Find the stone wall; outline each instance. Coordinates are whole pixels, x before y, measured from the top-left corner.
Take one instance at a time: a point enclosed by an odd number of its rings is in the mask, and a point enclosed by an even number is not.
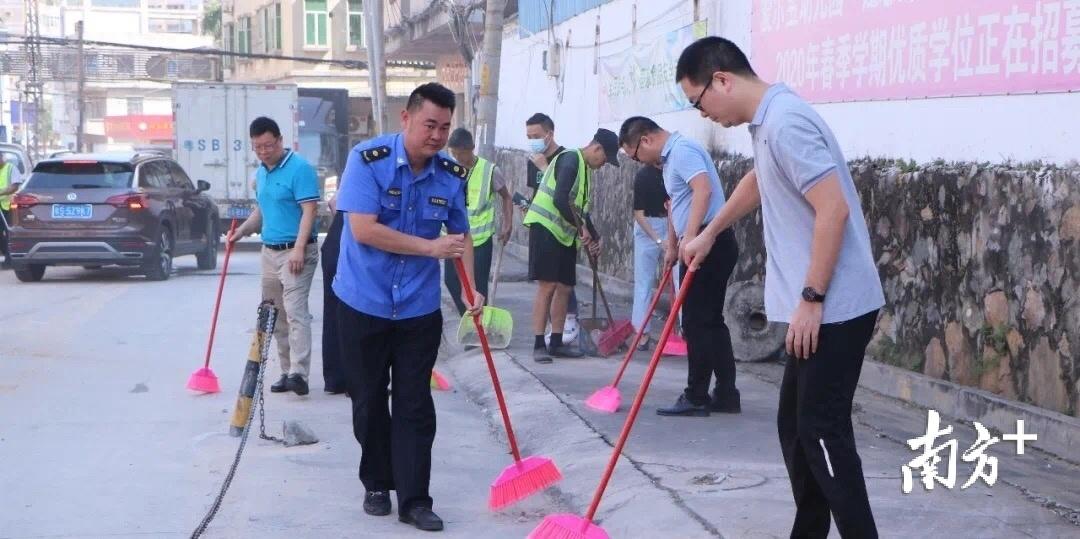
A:
[[[849,164],[862,200],[887,301],[869,354],[876,360],[989,391],[1010,398],[1080,417],[1080,166],[1061,168],[1037,165],[999,165],[941,162],[919,166],[913,163],[863,159]],[[606,167],[595,176],[593,217],[606,242],[599,270],[622,280],[632,281],[631,186],[638,165],[625,161],[621,168]],[[761,280],[764,264],[760,212],[756,212],[735,227],[741,253],[733,280]],[[497,159],[513,189],[524,194],[525,158],[523,152],[501,150]],[[728,194],[753,163],[749,158],[720,154],[716,160]],[[527,245],[527,233],[519,227],[513,240]]]

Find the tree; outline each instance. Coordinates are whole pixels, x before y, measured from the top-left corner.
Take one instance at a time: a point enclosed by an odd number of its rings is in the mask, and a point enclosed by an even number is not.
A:
[[[202,32],[206,35],[211,35],[220,40],[220,35],[222,16],[222,7],[219,0],[211,0],[206,3],[202,21]]]

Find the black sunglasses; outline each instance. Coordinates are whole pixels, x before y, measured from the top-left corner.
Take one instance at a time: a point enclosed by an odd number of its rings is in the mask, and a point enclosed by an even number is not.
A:
[[[639,139],[634,151],[633,155],[631,156],[634,161],[639,161],[638,158],[638,154],[643,138],[644,137],[639,137]]]
[[[703,89],[699,95],[696,101],[693,102],[692,105],[696,110],[702,111],[701,102],[705,93],[709,90],[713,81],[714,80],[710,78],[708,82]]]

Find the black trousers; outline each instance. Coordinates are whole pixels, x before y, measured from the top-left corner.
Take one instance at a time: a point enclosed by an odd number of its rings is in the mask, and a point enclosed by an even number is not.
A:
[[[441,340],[443,318],[440,310],[420,317],[403,320],[391,320],[360,313],[343,302],[339,306],[340,343],[344,352],[342,364],[352,405],[354,434],[362,449],[359,477],[367,491],[396,490],[399,515],[417,506],[431,507],[432,499],[429,494],[432,446],[436,432],[436,416],[429,383]],[[389,402],[388,387],[392,380],[392,401]]]
[[[709,383],[714,373],[716,378],[716,395],[723,399],[736,399],[736,369],[730,334],[723,313],[727,286],[739,254],[739,248],[732,230],[728,229],[718,236],[710,252],[695,274],[691,287],[682,308],[684,336],[688,346],[688,379],[685,394],[691,402],[698,405],[707,403],[709,398]],[[684,280],[688,271],[687,266],[681,265],[681,275]]]
[[[490,276],[494,237],[474,248],[474,269],[476,282],[472,283],[473,287],[485,297],[485,305],[488,291],[488,283]],[[462,292],[462,287],[457,275],[453,259],[445,259],[444,264],[444,283],[460,315],[466,311],[465,305],[461,298]]]
[[[860,374],[865,350],[873,334],[878,312],[874,311],[845,322],[821,325],[817,352],[806,360],[788,359],[780,391],[778,417],[778,433],[796,504],[796,515],[791,534],[793,538],[827,538],[830,527],[830,511],[842,537],[865,539],[878,537],[867,493],[860,459],[856,449],[851,418],[853,397]]]
[[[9,239],[9,233],[6,224],[10,224],[12,218],[10,210],[0,210],[3,214],[3,219],[0,223],[0,251],[4,256],[6,262],[10,262]]]
[[[341,350],[338,335],[338,308],[339,301],[332,287],[337,271],[341,236],[343,228],[344,214],[336,211],[321,250],[321,260],[323,280],[323,292],[324,298],[323,311],[322,358],[322,369],[325,389],[342,389],[346,387],[341,361]]]

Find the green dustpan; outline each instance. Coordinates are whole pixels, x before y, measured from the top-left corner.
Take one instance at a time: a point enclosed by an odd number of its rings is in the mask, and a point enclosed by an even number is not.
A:
[[[513,331],[513,321],[511,313],[507,310],[491,306],[485,306],[481,315],[481,321],[488,339],[489,347],[493,349],[504,349],[509,346]],[[465,316],[460,320],[457,336],[458,343],[464,346],[481,346],[475,323],[471,317]],[[488,299],[489,303],[493,303],[498,284],[499,275],[505,244],[502,244],[499,250],[494,270],[494,281],[491,291],[491,295]]]

